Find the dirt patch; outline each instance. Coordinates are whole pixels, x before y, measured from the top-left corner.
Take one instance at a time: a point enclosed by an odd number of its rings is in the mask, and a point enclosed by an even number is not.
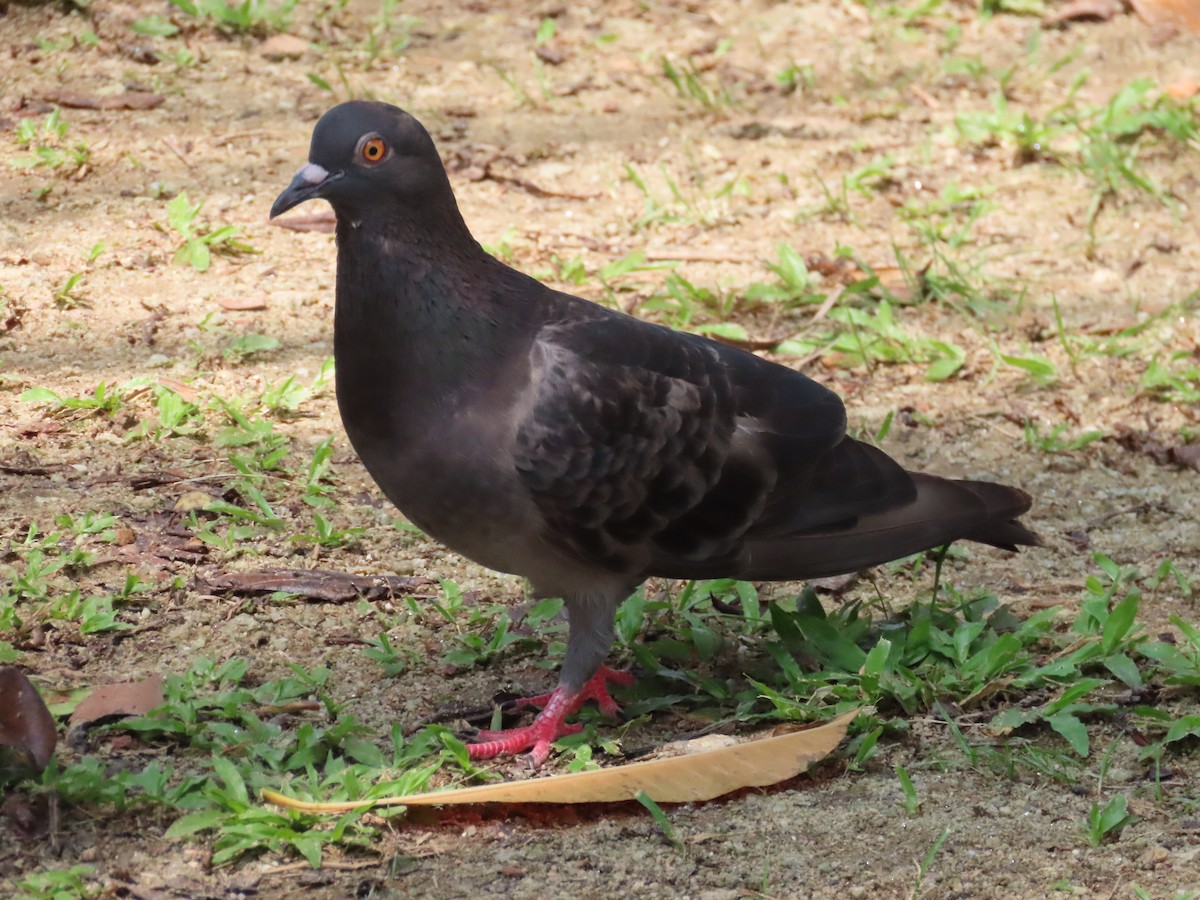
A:
[[[197,658],[247,657],[255,682],[288,675],[290,662],[330,668],[329,694],[377,734],[417,723],[451,703],[488,704],[498,687],[539,689],[552,681],[537,655],[449,671],[439,661],[449,638],[396,599],[375,604],[264,602],[207,593],[195,576],[227,571],[309,567],[455,581],[474,602],[523,602],[522,584],[478,568],[402,529],[347,447],[321,367],[331,351],[334,244],[329,234],[289,232],[266,224],[270,202],[303,160],[315,118],[348,92],[398,103],[423,119],[438,142],[469,225],[483,244],[556,285],[678,325],[737,324],[751,341],[804,336],[815,307],[747,300],[745,285],[776,282],[777,245],[796,247],[823,292],[837,276],[838,247],[895,282],[908,357],[854,361],[853,347],[779,353],[846,397],[854,426],[872,435],[895,413],[885,447],[912,468],[1019,484],[1037,498],[1032,520],[1048,546],[1015,556],[972,547],[950,575],[961,590],[987,585],[1021,613],[1078,602],[1096,552],[1147,571],[1170,559],[1194,577],[1200,549],[1198,473],[1169,454],[1200,430],[1186,375],[1200,346],[1197,152],[1150,134],[1118,140],[1150,187],[1096,181],[1077,135],[1048,134],[1048,146],[1025,146],[1003,111],[1050,123],[1061,104],[1102,106],[1138,78],[1166,87],[1197,76],[1200,39],[1149,29],[1131,14],[1044,31],[1035,17],[981,17],[972,6],[730,3],[304,5],[288,30],[304,43],[264,57],[258,36],[225,36],[159,4],[93,2],[84,10],[12,3],[0,15],[9,52],[0,63],[0,455],[0,529],[12,545],[64,515],[112,514],[130,539],[88,546],[103,558],[77,577],[82,593],[119,591],[131,571],[146,587],[120,633],[48,628],[19,660],[43,685],[66,689],[182,672]],[[62,815],[53,840],[20,840],[0,821],[0,883],[84,861],[130,896],[279,895],[302,887],[321,896],[902,896],[917,888],[932,897],[1132,896],[1135,884],[1156,897],[1199,888],[1195,753],[1180,758],[1160,797],[1118,723],[1095,728],[1093,754],[1072,784],[1020,765],[999,774],[964,758],[941,723],[918,718],[856,774],[835,763],[787,788],[669,812],[684,847],[672,849],[640,808],[497,816],[458,813],[389,824],[372,853],[339,855],[318,873],[276,855],[212,870],[206,845],[163,841],[167,814]],[[181,525],[180,497],[198,489],[217,499],[236,479],[236,444],[218,446],[229,417],[211,412],[195,432],[137,439],[157,396],[134,384],[118,411],[54,414],[20,396],[33,388],[77,398],[145,376],[196,397],[253,398],[291,378],[315,395],[274,420],[293,472],[275,511],[290,522],[284,533],[213,544]],[[10,168],[33,151],[9,137],[23,120],[40,127],[64,93],[102,98],[132,93],[163,98],[153,109],[63,109],[67,133],[44,141],[66,152],[86,141],[87,162]],[[233,225],[256,252],[214,256],[206,272],[173,260],[185,237],[169,224],[168,200],[181,191],[202,207],[198,234]],[[302,474],[320,440],[333,434],[331,527],[365,532],[343,547],[287,539],[313,527]],[[1127,786],[1138,821],[1116,841],[1089,848],[1082,827],[1101,782]],[[643,267],[602,283],[594,273],[640,249],[718,299],[661,300],[664,272]],[[1150,630],[1198,619],[1195,597],[1164,586],[1140,611]],[[384,628],[410,658],[401,675],[385,679],[360,649]],[[926,381],[930,341],[959,348],[965,361],[949,381]],[[929,587],[895,571],[878,583],[897,607]],[[916,271],[929,264],[925,297],[903,296],[896,252]],[[905,765],[924,804],[914,819],[905,814],[894,766]],[[687,726],[666,713],[635,736],[648,743]],[[173,15],[179,34],[152,38],[130,24]],[[996,140],[964,140],[962,116],[986,117]],[[1184,381],[1182,389],[1149,387],[1152,360]],[[1003,356],[1052,364],[1052,377],[1001,360]],[[1107,437],[1067,450],[1048,437],[1064,443],[1097,428]],[[1064,746],[1047,732],[1031,745],[1053,755]],[[936,290],[960,276],[975,286],[971,294]],[[539,45],[534,35],[549,16],[556,34]],[[950,832],[921,876],[920,865],[945,829]]]

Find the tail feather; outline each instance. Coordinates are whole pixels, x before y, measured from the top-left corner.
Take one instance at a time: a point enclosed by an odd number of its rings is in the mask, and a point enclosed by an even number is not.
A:
[[[917,473],[911,474],[918,493],[914,501],[898,508],[862,515],[849,527],[797,533],[781,539],[748,542],[743,551],[742,578],[773,580],[821,577],[855,571],[965,538],[1014,551],[1018,545],[1039,546],[1039,538],[1016,519],[1031,507],[1031,497],[1018,489],[987,482],[956,481]]]
[[[735,556],[701,561],[657,560],[652,574],[680,578],[736,577],[753,580],[795,580],[830,576],[856,571],[962,539],[980,542],[1008,550],[1042,544],[1038,537],[1017,519],[1031,507],[1031,497],[1019,489],[988,482],[951,480],[918,473],[908,473],[915,488],[915,499],[891,509],[865,513],[841,525],[826,525],[784,535],[747,539]]]

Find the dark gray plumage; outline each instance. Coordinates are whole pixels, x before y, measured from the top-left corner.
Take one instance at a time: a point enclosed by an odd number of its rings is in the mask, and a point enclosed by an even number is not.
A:
[[[431,137],[414,117],[385,103],[350,102],[331,109],[314,128],[309,160],[271,208],[272,217],[314,196],[328,200],[336,212],[338,252],[335,333],[338,404],[348,436],[372,477],[401,511],[428,534],[485,567],[526,576],[538,596],[563,596],[570,619],[570,641],[558,689],[537,701],[548,705],[530,727],[495,733],[472,749],[477,757],[531,748],[536,762],[546,757],[550,741],[569,729],[561,721],[589,697],[614,710],[603,683],[616,675],[601,666],[612,640],[612,616],[617,605],[647,577],[794,580],[849,572],[963,538],[1010,549],[1039,542],[1017,519],[1031,507],[1025,492],[998,484],[949,480],[906,471],[882,452],[845,435],[845,410],[837,395],[803,375],[729,346],[648,323],[546,287],[489,256],[467,231]]]

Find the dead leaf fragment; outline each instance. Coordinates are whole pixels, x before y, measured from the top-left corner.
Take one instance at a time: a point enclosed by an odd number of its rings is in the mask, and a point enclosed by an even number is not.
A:
[[[70,108],[101,110],[149,110],[159,106],[166,100],[163,96],[147,92],[129,91],[115,95],[93,95],[69,91],[59,91],[46,94],[44,98],[47,102]]]
[[[1046,16],[1043,21],[1049,26],[1056,26],[1079,20],[1108,21],[1124,9],[1123,3],[1118,0],[1072,0]]]
[[[1173,26],[1194,33],[1200,33],[1200,0],[1130,0],[1134,10],[1140,18],[1148,24],[1154,26],[1164,25]]]
[[[86,729],[98,721],[109,718],[142,715],[162,704],[164,679],[162,675],[155,673],[140,681],[108,685],[97,688],[80,703],[70,717],[68,724],[68,732],[75,732],[79,729]]]
[[[240,296],[238,297],[218,297],[216,302],[225,310],[236,311],[263,310],[267,307],[265,299],[260,296]]]
[[[203,491],[189,491],[182,494],[176,501],[173,507],[175,511],[183,513],[202,510],[209,505],[213,501],[213,497]]]
[[[815,579],[811,579],[809,583],[815,590],[824,591],[835,594],[840,594],[855,584],[859,579],[860,572]]]
[[[1195,79],[1186,78],[1168,85],[1165,89],[1165,92],[1175,99],[1182,101],[1188,100],[1200,92],[1200,82]]]
[[[263,791],[264,799],[276,805],[312,812],[343,812],[365,806],[428,806],[487,803],[605,803],[631,801],[643,792],[657,803],[703,802],[746,787],[764,787],[794,778],[831,753],[838,746],[859,711],[855,710],[817,727],[697,753],[584,772],[446,791],[440,791],[364,802],[313,803],[291,799],[273,791]]]
[[[1193,470],[1200,471],[1200,443],[1180,445],[1171,448],[1170,455],[1173,462],[1180,466],[1192,468]]]
[[[287,59],[298,59],[302,57],[308,52],[309,46],[306,41],[288,34],[281,33],[273,35],[262,42],[258,49],[259,55],[269,60],[276,61]]]
[[[0,806],[0,815],[9,822],[10,827],[20,836],[27,840],[39,837],[47,833],[50,822],[50,800],[48,796],[43,796],[36,802],[32,802],[17,794],[11,794]]]
[[[57,739],[57,730],[55,721],[36,689],[24,674],[14,666],[0,667],[0,746],[11,747],[39,771],[44,769],[54,751]]]
[[[331,210],[326,212],[309,215],[295,216],[270,220],[270,224],[289,230],[300,232],[310,232],[333,233],[336,229],[336,218]]]

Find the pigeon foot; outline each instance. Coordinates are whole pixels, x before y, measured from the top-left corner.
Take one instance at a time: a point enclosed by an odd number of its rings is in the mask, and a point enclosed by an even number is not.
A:
[[[565,723],[564,719],[578,711],[589,700],[595,700],[604,715],[616,718],[621,708],[608,692],[608,683],[626,686],[634,682],[632,673],[603,666],[578,692],[572,692],[560,685],[552,691],[516,701],[516,708],[540,707],[541,711],[529,726],[493,731],[484,730],[478,733],[479,742],[468,744],[469,757],[476,760],[489,759],[502,754],[514,754],[527,750],[532,767],[537,768],[548,758],[552,742],[566,735],[578,733],[582,729],[582,725]]]

